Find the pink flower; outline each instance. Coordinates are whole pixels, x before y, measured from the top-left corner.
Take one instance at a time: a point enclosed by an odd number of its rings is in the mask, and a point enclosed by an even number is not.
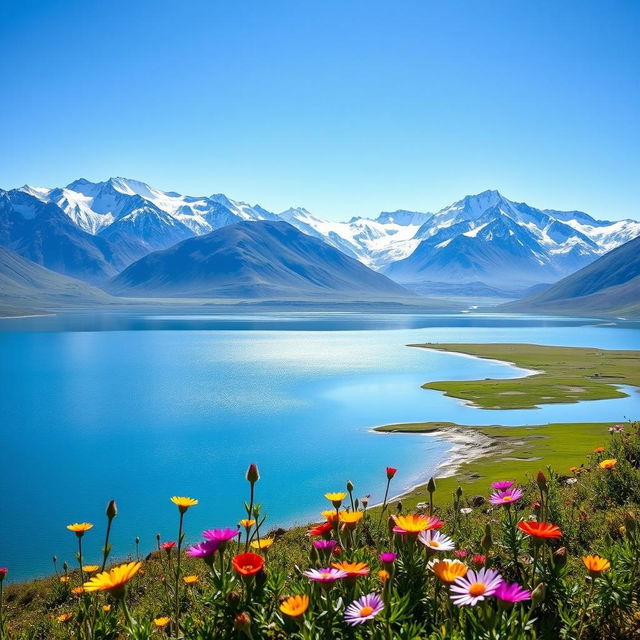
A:
[[[383,552],[379,554],[379,560],[385,565],[390,565],[394,563],[398,555],[394,552]]]
[[[472,606],[494,594],[503,580],[497,571],[483,568],[478,571],[469,570],[465,576],[456,579],[450,588],[452,593],[450,597],[453,603],[458,606],[470,605]]]
[[[346,608],[344,616],[347,623],[352,626],[364,623],[369,620],[371,620],[385,607],[382,599],[377,593],[371,593],[361,597],[353,602]]]
[[[1,569],[0,567],[0,582],[2,582],[7,574],[8,573],[8,569],[6,567],[2,567]]]
[[[225,528],[221,529],[212,529],[204,531],[202,534],[203,537],[209,539],[207,540],[215,541],[222,545],[231,540],[239,536],[241,532],[237,529],[229,528]]]
[[[525,589],[516,583],[510,583],[502,582],[495,591],[494,596],[502,603],[504,608],[510,608],[515,603],[529,600],[531,596],[531,592]]]
[[[176,546],[176,542],[172,541],[168,541],[161,544],[160,543],[160,547],[162,550],[169,551],[172,549]]]
[[[309,569],[302,574],[314,581],[327,584],[333,583],[336,580],[344,578],[348,576],[347,572],[333,568],[323,568],[319,569]]]
[[[469,552],[465,550],[456,550],[452,552],[454,553],[454,554],[457,558],[462,559],[466,558],[469,554]]]
[[[217,550],[220,544],[218,541],[212,540],[207,540],[207,541],[199,543],[190,547],[187,552],[187,555],[191,557],[204,558],[212,556]]]
[[[337,544],[336,540],[332,539],[324,540],[326,539],[315,540],[312,544],[315,548],[319,550],[327,550],[332,551]]]
[[[497,490],[506,490],[512,487],[515,483],[516,482],[510,481],[499,481],[492,483],[491,487]]]
[[[512,488],[505,490],[500,490],[493,493],[490,497],[490,503],[493,505],[505,505],[513,503],[522,498],[523,494],[523,490],[518,488]]]

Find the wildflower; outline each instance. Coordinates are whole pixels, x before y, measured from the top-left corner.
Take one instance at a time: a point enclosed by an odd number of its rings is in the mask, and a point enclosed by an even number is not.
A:
[[[211,541],[218,542],[221,548],[225,547],[227,542],[239,536],[240,532],[236,529],[228,528],[229,527],[221,529],[213,529],[207,530],[202,533],[203,537]]]
[[[256,540],[251,542],[251,547],[262,550],[268,550],[272,546],[274,542],[274,538],[262,538],[264,539]]]
[[[383,569],[378,571],[378,577],[383,583],[387,581],[390,577],[390,573],[386,570]]]
[[[339,517],[340,517],[340,513],[335,510],[326,510],[321,512],[321,515],[326,518],[327,521],[332,523],[338,521]]]
[[[616,466],[618,460],[614,459],[604,459],[606,460],[602,460],[599,464],[600,468],[605,469],[611,469]]]
[[[82,570],[86,573],[93,573],[99,569],[99,565],[83,565]]]
[[[430,565],[431,571],[443,582],[447,584],[453,583],[457,578],[464,577],[468,571],[468,566],[458,560],[444,559]]]
[[[578,480],[577,478],[567,478],[567,481],[566,479],[565,484],[570,485],[575,484],[579,481]]]
[[[597,577],[611,566],[609,560],[606,559],[597,555],[590,555],[582,557],[582,561],[592,578]]]
[[[196,575],[187,575],[183,577],[183,580],[186,585],[192,585],[196,583],[198,581],[199,577]]]
[[[517,525],[520,530],[531,537],[538,539],[550,539],[562,537],[562,533],[558,526],[546,522],[526,521],[520,521]]]
[[[577,466],[572,466],[568,469],[573,473],[577,473],[579,469]]]
[[[84,587],[80,586],[78,586],[71,589],[71,593],[74,595],[81,595],[85,592]]]
[[[70,621],[73,617],[73,613],[64,613],[62,614],[57,616],[56,620],[60,623],[66,623]]]
[[[344,616],[347,623],[352,626],[358,625],[372,619],[385,607],[382,599],[377,593],[371,593],[361,597],[353,602],[346,608]]]
[[[69,576],[61,576],[59,579],[60,582],[63,583],[68,583],[70,579]]]
[[[326,539],[315,540],[312,544],[315,548],[319,550],[333,550],[336,545],[337,545],[337,541],[332,539],[324,540]]]
[[[487,560],[486,555],[482,554],[474,554],[472,558],[472,564],[478,569],[479,569],[485,565]]]
[[[450,597],[453,603],[458,606],[470,605],[474,605],[488,597],[494,594],[494,593],[503,580],[496,570],[482,568],[479,571],[469,570],[465,577],[461,577],[456,579],[450,588],[452,593]]]
[[[452,552],[454,553],[454,555],[459,559],[463,559],[467,557],[469,554],[469,552],[465,550],[456,550]]]
[[[170,618],[165,616],[161,617],[158,617],[153,620],[153,624],[158,628],[162,629],[166,627],[170,622]]]
[[[624,425],[620,424],[616,424],[609,427],[608,430],[611,433],[620,433],[624,431]]]
[[[354,527],[362,519],[363,515],[363,511],[344,511],[339,514],[339,521],[347,527]]]
[[[262,570],[264,565],[264,559],[260,555],[250,552],[242,553],[235,556],[232,561],[232,565],[234,570],[241,575],[246,576],[250,576],[256,574]]]
[[[394,477],[397,472],[397,469],[392,467],[387,467],[386,470],[386,475],[388,480],[390,480]]]
[[[178,506],[180,513],[186,513],[187,509],[198,504],[198,500],[189,497],[179,496],[171,496],[171,501]]]
[[[395,552],[381,552],[378,557],[384,566],[389,567],[396,561],[397,555]]]
[[[290,596],[280,604],[280,611],[286,615],[293,617],[297,617],[302,615],[307,611],[309,604],[309,597],[306,595],[298,595]]]
[[[331,501],[335,509],[339,509],[343,501],[347,494],[342,492],[325,493],[325,498],[330,501]]]
[[[251,483],[251,484],[255,484],[260,478],[259,472],[256,464],[250,464],[247,471],[246,476],[247,481]]]
[[[515,483],[514,481],[498,481],[491,484],[492,488],[497,490],[502,491],[510,489]]]
[[[212,556],[218,549],[220,543],[214,540],[209,540],[196,544],[192,546],[187,550],[187,554],[189,557],[204,558],[208,558]]]
[[[493,505],[505,505],[510,504],[519,500],[523,495],[523,490],[518,488],[510,488],[512,489],[503,490],[494,492],[490,497],[490,503]]]
[[[132,562],[120,565],[108,571],[98,573],[82,586],[89,592],[102,591],[113,593],[116,597],[123,594],[126,583],[134,577],[141,567],[141,562]]]
[[[427,530],[425,531],[421,531],[418,536],[418,540],[429,549],[442,552],[454,550],[455,544],[451,538],[438,531]]]
[[[234,628],[239,631],[242,631],[247,637],[252,638],[250,629],[252,620],[248,612],[241,612],[236,615],[234,619]]]
[[[547,480],[545,475],[542,471],[538,471],[537,475],[536,476],[536,482],[538,486],[541,491],[546,493],[548,491],[548,487]]]
[[[443,523],[437,518],[433,516],[429,516],[418,514],[411,514],[407,515],[396,515],[392,516],[396,526],[393,529],[395,533],[417,534],[422,531],[440,528]]]
[[[517,583],[510,583],[502,582],[497,588],[493,595],[498,600],[502,607],[508,609],[512,607],[514,603],[521,602],[531,599],[531,592],[525,589]]]
[[[361,498],[361,502],[364,508],[366,509],[368,505],[369,501],[370,495],[366,495]]]
[[[343,571],[347,573],[347,577],[351,578],[355,577],[368,575],[370,571],[367,564],[363,562],[352,562],[345,561],[341,562],[335,562],[330,565],[334,568]]]
[[[594,453],[599,454],[604,452],[605,450],[605,448],[601,446],[600,447],[596,447],[593,451]]]
[[[321,536],[329,532],[333,529],[331,522],[326,522],[319,525],[317,525],[308,530],[307,534],[312,537]]]
[[[75,533],[78,537],[82,537],[85,532],[93,528],[93,524],[85,522],[83,523],[76,523],[67,525],[67,529]]]
[[[110,604],[106,604],[102,606],[102,610],[107,613],[111,611],[111,606]]]
[[[239,524],[244,527],[247,531],[257,523],[254,519],[243,519],[241,520],[240,520]]]
[[[7,574],[8,573],[8,569],[5,567],[0,567],[0,582],[2,582]]]
[[[462,507],[464,508],[460,508],[460,513],[466,515],[471,514],[473,510],[472,508],[466,507]]]
[[[331,583],[336,580],[346,578],[348,574],[344,571],[331,567],[327,568],[323,568],[316,570],[312,569],[302,572],[306,577],[314,581],[324,583]]]
[[[172,550],[176,545],[176,542],[172,541],[168,541],[160,544],[160,549],[164,550],[168,552]]]

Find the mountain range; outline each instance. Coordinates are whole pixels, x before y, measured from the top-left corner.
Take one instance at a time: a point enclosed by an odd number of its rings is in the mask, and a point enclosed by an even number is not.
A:
[[[96,284],[106,283],[136,261],[156,251],[167,249],[185,240],[206,235],[236,223],[254,221],[283,221],[422,295],[464,295],[465,291],[488,291],[493,296],[511,297],[523,294],[542,284],[553,283],[585,266],[612,249],[640,235],[640,223],[633,220],[599,221],[583,212],[539,209],[504,198],[497,190],[466,197],[435,213],[402,210],[381,213],[374,219],[356,217],[346,222],[328,221],[300,207],[274,214],[259,205],[249,205],[220,194],[198,197],[156,189],[140,181],[123,178],[111,178],[101,183],[79,178],[65,187],[47,188],[26,186],[8,191],[0,190],[0,244],[49,269]]]

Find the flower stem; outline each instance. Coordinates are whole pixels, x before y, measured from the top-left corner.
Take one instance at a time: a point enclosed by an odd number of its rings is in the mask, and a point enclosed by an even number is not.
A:
[[[175,584],[175,626],[176,636],[179,632],[180,602],[179,598],[180,594],[179,584],[180,578],[181,550],[183,532],[182,534],[183,526],[184,513],[181,509],[180,513],[179,528],[177,548],[176,573]]]

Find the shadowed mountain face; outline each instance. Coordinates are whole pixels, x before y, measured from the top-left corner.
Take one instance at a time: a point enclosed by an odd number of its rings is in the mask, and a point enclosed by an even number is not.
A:
[[[610,315],[640,316],[640,236],[602,256],[591,264],[542,291],[532,296],[504,305],[500,309],[507,311],[527,311],[585,313],[603,313]]]
[[[153,253],[137,261],[112,280],[106,288],[111,292],[121,295],[167,297],[195,297],[261,299],[388,299],[408,298],[412,295],[404,288],[316,238],[305,235],[286,222],[258,221],[240,223],[222,228],[205,236],[188,239],[169,249]]]
[[[8,306],[27,308],[78,305],[101,303],[107,303],[113,299],[104,292],[83,282],[49,270],[5,248],[0,247],[0,308]]]

